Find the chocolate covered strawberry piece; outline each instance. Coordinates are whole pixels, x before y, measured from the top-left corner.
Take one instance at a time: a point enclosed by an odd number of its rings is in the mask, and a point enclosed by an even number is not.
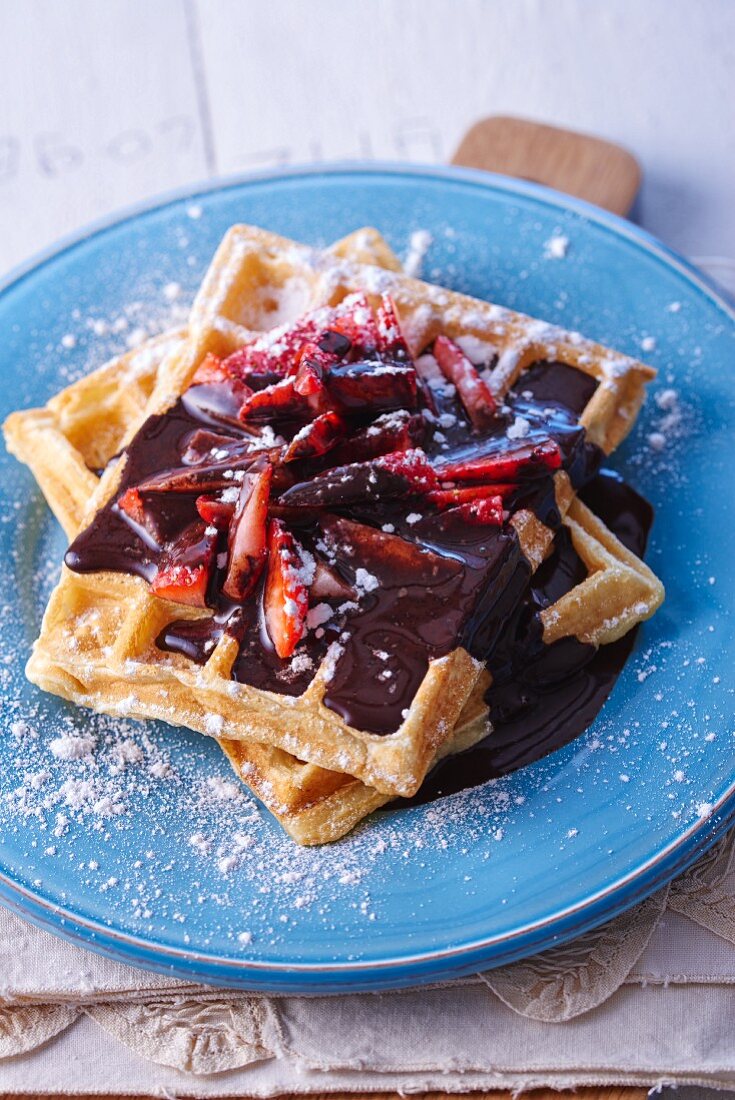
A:
[[[269,497],[272,477],[272,467],[266,466],[261,470],[245,475],[229,532],[227,572],[223,586],[223,592],[233,600],[242,601],[250,594],[257,583],[266,558],[266,529]]]
[[[123,515],[126,520],[141,537],[147,536],[155,546],[160,545],[162,540],[161,533],[156,517],[146,506],[146,502],[138,488],[130,487],[118,499],[115,506]]]
[[[247,453],[253,442],[252,438],[235,437],[226,435],[206,429],[196,429],[187,439],[186,446],[182,452],[182,462],[186,465],[193,465],[204,463],[220,462],[230,458],[235,455],[239,456]]]
[[[409,358],[408,348],[403,336],[395,304],[389,294],[383,293],[375,314],[378,334],[378,342],[377,347],[379,352],[400,358]]]
[[[421,415],[402,410],[397,410],[378,417],[373,423],[357,432],[338,446],[332,454],[332,460],[340,464],[363,461],[395,451],[404,451],[420,446],[426,436],[426,423]]]
[[[399,498],[427,492],[440,487],[435,472],[429,464],[423,451],[416,449],[405,452],[394,452],[366,462],[337,467],[318,475],[309,481],[296,484],[282,495],[280,499],[283,504],[306,507],[335,507],[363,501]]]
[[[260,461],[264,455],[262,451],[256,455],[250,454],[237,455],[220,461],[193,466],[183,466],[154,475],[140,483],[138,489],[142,492],[150,494],[171,493],[206,493],[215,492],[239,484],[247,471],[256,460]],[[273,450],[276,455],[281,453],[278,447]]]
[[[475,457],[465,458],[437,466],[437,472],[442,480],[458,481],[507,482],[538,477],[560,468],[562,463],[561,449],[554,440],[549,439],[534,443],[529,443],[511,450],[495,451]]]
[[[464,522],[476,526],[502,526],[504,519],[503,499],[499,496],[494,496],[474,500],[463,504],[444,513],[445,519],[450,519],[456,516]]]
[[[306,567],[301,549],[295,539],[279,519],[273,519],[268,522],[267,543],[268,565],[263,604],[266,628],[278,656],[282,659],[290,658],[304,634],[309,600],[309,585],[313,570]]]
[[[455,386],[461,402],[474,428],[480,430],[489,427],[497,412],[497,404],[491,391],[474,366],[458,346],[444,335],[436,336],[433,346],[433,354],[443,374]]]
[[[330,411],[322,414],[306,425],[295,435],[286,449],[283,456],[283,462],[289,462],[299,459],[315,457],[324,454],[337,444],[345,436],[347,429],[346,422],[336,413]]]
[[[373,349],[377,347],[379,336],[374,314],[365,294],[361,292],[355,292],[345,297],[335,310],[335,315],[328,325],[328,329],[336,332],[348,338],[353,347],[363,349]]]
[[[196,521],[187,527],[175,541],[163,551],[154,577],[151,583],[151,590],[157,597],[177,603],[203,608],[207,606],[206,597],[215,562],[217,531],[200,521]]]
[[[345,518],[331,515],[322,517],[320,524],[338,563],[343,563],[347,570],[354,569],[359,580],[360,569],[375,577],[377,583],[369,582],[369,590],[376,589],[381,582],[393,584],[431,585],[441,583],[460,574],[463,568],[461,563],[452,558],[445,557],[403,538]]]
[[[480,485],[436,490],[427,494],[427,499],[439,509],[453,508],[476,500],[498,497],[503,501],[518,489],[517,484],[509,483],[498,483],[490,485]]]
[[[204,522],[221,530],[227,530],[234,514],[236,502],[224,500],[219,496],[201,495],[195,501],[197,511]]]
[[[313,602],[328,599],[354,599],[355,591],[341,576],[336,570],[322,559],[315,555],[315,567],[314,576],[310,588],[310,597]]]
[[[417,376],[414,367],[408,363],[386,363],[380,360],[373,360],[337,365],[327,372],[325,382],[330,394],[344,410],[350,413],[360,413],[367,412],[373,415],[396,409],[414,410],[417,406]]]

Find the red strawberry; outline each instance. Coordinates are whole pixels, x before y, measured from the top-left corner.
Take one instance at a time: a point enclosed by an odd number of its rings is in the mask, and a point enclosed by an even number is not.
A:
[[[159,528],[155,518],[147,508],[138,488],[131,487],[126,490],[116,502],[116,506],[132,524],[138,533],[145,532],[153,542],[158,545],[161,541]]]
[[[440,509],[450,508],[476,500],[498,497],[504,500],[518,489],[518,485],[511,484],[503,484],[468,486],[460,488],[443,489],[434,491],[427,494],[429,501]]]
[[[268,569],[264,597],[264,610],[266,627],[279,658],[285,659],[291,656],[305,632],[305,621],[308,608],[308,590],[304,577],[305,572],[303,558],[299,547],[294,538],[279,519],[271,519],[268,525],[267,545],[268,553]]]
[[[244,454],[220,461],[196,466],[184,466],[155,475],[141,482],[138,488],[142,493],[205,493],[219,491],[240,483],[244,471],[248,470],[255,460],[253,455]],[[275,448],[275,454],[280,453],[280,448]],[[258,452],[258,456],[262,457],[263,452]]]
[[[302,395],[295,390],[294,378],[288,377],[248,396],[240,409],[239,416],[241,420],[265,421],[283,419],[292,419],[303,415],[306,403]]]
[[[384,363],[379,360],[365,362],[361,361],[350,364],[341,364],[330,369],[326,376],[326,384],[329,392],[344,409],[351,413],[366,411],[375,414],[398,409],[415,409],[417,405],[417,376],[414,367],[407,363]]]
[[[332,331],[338,332],[348,338],[353,346],[363,349],[373,349],[377,347],[379,338],[375,317],[365,294],[361,292],[356,292],[345,297],[335,310],[335,316],[327,327]]]
[[[330,565],[321,559],[315,557],[316,567],[313,580],[310,589],[310,596],[313,601],[328,599],[351,599],[355,597],[355,592]]]
[[[260,471],[246,475],[231,524],[228,542],[228,566],[223,588],[224,593],[233,600],[242,601],[248,596],[257,583],[266,558],[266,527],[268,504],[272,475],[272,466],[267,466]]]
[[[548,439],[540,442],[526,444],[513,450],[495,451],[473,458],[460,459],[437,468],[437,472],[442,480],[477,481],[487,482],[492,481],[510,482],[518,478],[534,478],[560,468],[562,460],[560,448],[555,441]]]
[[[191,380],[190,385],[205,385],[221,383],[230,379],[231,375],[224,365],[221,358],[209,352],[204,358],[197,368]]]
[[[501,526],[503,522],[503,501],[500,495],[476,500],[463,504],[444,513],[444,516],[448,519],[455,516],[472,525],[484,525]]]
[[[285,492],[280,499],[283,504],[291,506],[308,507],[340,506],[365,500],[377,500],[403,497],[439,488],[439,482],[423,451],[418,449],[405,452],[394,452],[366,462],[332,468],[308,481],[297,484]]]
[[[248,438],[236,437],[225,435],[206,429],[196,429],[189,437],[182,455],[182,462],[186,465],[195,465],[206,461],[210,463],[246,453],[252,440]],[[226,452],[226,456],[222,452]]]
[[[395,451],[405,451],[418,446],[423,442],[426,432],[426,423],[420,415],[411,414],[401,409],[382,415],[367,427],[362,429],[337,447],[332,455],[332,460],[341,464],[362,461]]]
[[[207,527],[201,521],[196,521],[185,529],[172,545],[166,548],[161,556],[156,573],[151,583],[151,590],[157,597],[177,603],[205,608],[208,585],[214,568],[217,538],[216,531]]]
[[[497,404],[490,389],[480,376],[475,367],[456,344],[445,336],[441,335],[434,340],[433,352],[439,366],[447,379],[455,385],[459,396],[473,426],[480,430],[489,426],[497,412]]]
[[[235,506],[233,502],[224,501],[216,496],[203,495],[196,498],[196,509],[203,521],[222,530],[227,529],[234,514]]]
[[[401,330],[399,318],[393,301],[389,294],[383,293],[381,297],[381,301],[376,311],[376,321],[378,333],[378,350],[382,353],[386,353],[403,357],[408,357],[408,349]]]
[[[283,456],[283,461],[288,462],[298,459],[314,457],[324,454],[339,442],[346,434],[347,426],[345,422],[337,413],[330,411],[322,414],[301,429],[294,437],[288,446]]]
[[[398,536],[337,516],[323,516],[321,525],[339,560],[343,560],[347,569],[358,567],[378,573],[378,580],[389,581],[391,585],[400,584],[431,585],[440,584],[462,573],[462,565],[454,559],[445,557]]]

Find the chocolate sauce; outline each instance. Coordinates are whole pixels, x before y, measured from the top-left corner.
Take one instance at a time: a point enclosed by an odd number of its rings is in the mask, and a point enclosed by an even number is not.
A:
[[[472,526],[425,504],[423,498],[360,500],[335,493],[317,507],[289,506],[299,502],[299,487],[278,486],[294,532],[307,551],[331,558],[336,569],[356,591],[356,600],[325,599],[333,614],[321,627],[309,631],[291,660],[278,658],[264,624],[263,585],[242,605],[233,604],[221,594],[227,533],[219,534],[219,567],[209,587],[210,620],[169,622],[156,644],[204,663],[224,631],[237,638],[240,649],[231,674],[235,680],[282,694],[298,695],[305,689],[332,644],[333,671],[324,703],[358,728],[382,735],[398,729],[430,662],[461,645],[483,660],[493,653],[518,616],[530,571],[512,527]],[[241,397],[236,386],[206,383],[192,386],[166,413],[147,420],[119,461],[125,462],[118,493],[73,542],[66,555],[67,566],[79,572],[120,571],[152,579],[165,544],[169,544],[197,517],[195,502],[204,485],[236,488],[245,465],[235,454],[262,431],[262,450],[273,446],[270,428],[247,428],[236,419]],[[601,453],[587,442],[577,418],[594,391],[597,382],[573,368],[557,363],[539,363],[527,370],[511,392],[492,429],[480,435],[472,429],[452,387],[434,393],[423,447],[432,460],[450,461],[509,448],[507,426],[520,423],[524,444],[553,439],[559,444],[563,466],[578,489],[596,474]],[[554,501],[552,472],[523,483],[508,506],[530,508],[554,529],[560,524]],[[138,486],[146,505],[146,528],[139,527],[116,505],[123,491]],[[293,481],[313,477],[314,464],[297,461],[278,474]],[[377,533],[385,526],[403,541],[385,558]],[[175,470],[175,491],[159,491]],[[277,427],[288,437],[296,428],[282,424]]]
[[[635,630],[616,642],[596,649],[569,637],[544,646],[538,612],[556,601],[588,575],[585,566],[576,553],[567,530],[563,527],[556,535],[553,552],[534,575],[520,608],[509,622],[502,642],[489,661],[495,680],[486,695],[493,731],[474,747],[440,762],[429,774],[414,799],[391,803],[392,807],[426,802],[482,783],[521,768],[564,746],[583,732],[595,718],[608,697],[634,644]],[[582,498],[629,549],[640,556],[644,551],[653,516],[651,506],[616,474],[605,469],[579,493]]]

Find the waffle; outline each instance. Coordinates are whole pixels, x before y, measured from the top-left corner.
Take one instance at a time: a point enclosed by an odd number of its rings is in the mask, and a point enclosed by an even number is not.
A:
[[[185,335],[173,332],[105,366],[53,398],[44,409],[14,414],[6,428],[14,452],[30,465],[69,538],[78,530],[85,504],[82,498],[90,476],[89,466],[103,467],[117,450],[131,423],[141,414],[163,356]],[[294,839],[303,844],[323,843],[341,837],[363,817],[389,799],[350,776],[308,764],[273,746],[220,740],[236,771],[257,793]],[[576,632],[595,644],[612,640],[656,607],[661,597],[660,585],[642,563],[623,548],[583,505],[574,501],[565,521],[572,532],[576,550],[586,563],[598,592],[602,576],[617,598],[616,605],[605,600],[606,613],[615,608],[613,615],[600,616],[598,604],[590,603],[581,586],[543,614],[546,642],[563,636],[565,621],[573,607],[575,616],[565,632]],[[462,713],[455,731],[441,752],[457,752],[473,744],[488,733],[487,710],[481,699],[489,678],[483,673]],[[385,251],[379,248],[363,254],[364,259],[385,258]],[[64,478],[70,462],[64,455],[72,456],[71,470],[79,470],[79,478]],[[99,431],[99,411],[108,413],[103,438]],[[345,241],[342,252],[349,250],[351,240],[365,240],[362,232]],[[115,394],[124,402],[116,409]],[[63,493],[65,484],[76,492]],[[134,379],[141,389],[129,388]]]
[[[66,570],[50,603],[40,640],[29,665],[29,675],[40,685],[72,699],[113,713],[162,718],[232,740],[258,740],[327,768],[358,776],[386,795],[412,793],[455,726],[461,710],[478,679],[480,667],[460,648],[432,665],[399,732],[386,738],[353,730],[320,703],[323,678],[318,673],[308,691],[296,703],[228,680],[235,642],[224,637],[203,670],[156,650],[152,640],[166,623],[182,611],[150,596],[146,584],[131,577],[103,574],[80,576]],[[581,339],[480,302],[389,273],[328,257],[258,230],[237,227],[226,237],[194,306],[187,340],[168,355],[159,371],[147,412],[168,408],[208,350],[224,355],[252,339],[257,328],[288,319],[321,302],[336,302],[353,289],[388,289],[396,300],[414,350],[430,339],[439,324],[452,336],[472,336],[491,344],[498,356],[493,375],[496,391],[502,394],[532,362],[552,356],[593,376],[600,383],[582,417],[589,435],[609,451],[627,432],[642,400],[649,369]],[[553,536],[531,514],[517,513],[516,520],[524,553],[538,565]],[[108,471],[94,495],[88,518],[115,489],[117,471]],[[563,513],[573,497],[563,475],[557,475],[557,501]]]

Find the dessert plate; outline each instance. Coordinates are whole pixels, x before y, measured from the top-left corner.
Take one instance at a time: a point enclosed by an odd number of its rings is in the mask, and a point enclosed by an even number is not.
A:
[[[234,779],[215,743],[189,731],[93,715],[40,692],[25,682],[22,669],[64,550],[64,539],[27,471],[3,453],[0,485],[1,551],[6,573],[1,621],[3,703],[0,725],[0,898],[26,917],[58,934],[122,960],[189,978],[268,991],[315,993],[411,985],[500,965],[577,935],[645,897],[695,859],[735,817],[735,655],[728,581],[735,550],[731,446],[735,430],[735,315],[699,273],[646,234],[616,217],[534,185],[458,169],[337,166],[253,177],[169,200],[94,229],[15,276],[0,294],[0,413],[43,402],[63,385],[128,345],[180,321],[217,243],[230,224],[243,220],[319,246],[370,223],[428,279],[548,319],[651,362],[660,372],[640,421],[611,464],[652,501],[657,512],[648,560],[668,588],[665,607],[639,631],[633,653],[601,715],[583,737],[522,771],[467,792],[408,809],[380,811],[344,841],[319,849],[299,849]]]

